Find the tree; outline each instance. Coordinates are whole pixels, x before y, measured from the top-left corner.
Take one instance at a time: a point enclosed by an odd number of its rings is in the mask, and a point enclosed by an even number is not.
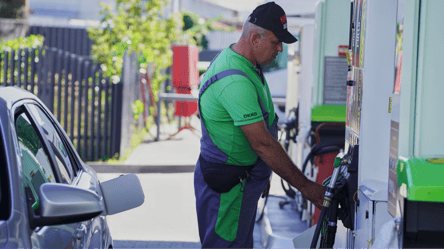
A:
[[[25,0],[4,0],[0,1],[0,18],[4,18],[19,19],[23,18],[24,13],[23,11],[25,4]]]
[[[164,6],[168,3],[167,0],[116,0],[116,6],[114,10],[112,5],[101,4],[102,9],[99,15],[103,16],[100,26],[88,30],[90,38],[94,41],[91,52],[96,63],[102,64],[102,69],[106,75],[116,78],[121,76],[123,60],[123,55],[126,49],[129,53],[136,52],[139,56],[139,66],[141,70],[146,69],[148,63],[152,63],[155,69],[152,78],[152,88],[156,99],[161,84],[168,76],[162,74],[162,70],[171,65],[172,61],[172,56],[171,43],[180,39],[180,35],[182,24],[180,18],[180,14],[172,14],[167,17],[162,14]]]
[[[184,36],[188,43],[195,44],[201,49],[208,49],[208,41],[206,35],[210,31],[214,30],[233,31],[235,28],[230,26],[226,28],[224,27],[219,27],[214,24],[221,19],[222,15],[205,21],[205,20],[195,13],[186,11],[182,11],[182,17],[184,25],[183,26]]]

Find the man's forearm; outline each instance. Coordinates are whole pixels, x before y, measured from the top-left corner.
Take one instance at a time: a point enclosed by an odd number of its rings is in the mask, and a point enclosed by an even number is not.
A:
[[[307,179],[304,175],[292,162],[282,147],[268,132],[264,121],[242,126],[241,128],[248,140],[252,148],[272,170],[296,188],[310,201],[319,208],[321,208],[324,197],[325,189],[322,185],[318,184]]]
[[[267,142],[259,145],[257,148],[253,148],[255,151],[261,158],[270,168],[272,170],[292,185],[302,192],[302,191],[306,185],[308,180],[305,176],[293,163],[287,154],[279,143],[270,136],[272,138],[267,140]]]

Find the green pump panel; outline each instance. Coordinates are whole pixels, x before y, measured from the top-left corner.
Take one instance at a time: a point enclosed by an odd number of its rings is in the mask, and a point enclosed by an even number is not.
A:
[[[396,52],[395,63],[396,74],[390,106],[392,117],[391,125],[388,194],[388,211],[394,217],[401,217],[402,223],[399,239],[401,247],[434,246],[439,245],[444,246],[441,238],[444,234],[442,211],[444,207],[444,182],[442,178],[444,174],[444,134],[442,130],[444,118],[439,112],[444,105],[444,86],[441,73],[444,55],[444,50],[442,46],[444,19],[444,0],[398,0]]]
[[[397,173],[398,185],[407,199],[413,201],[421,201],[444,202],[444,181],[434,178],[444,174],[444,134],[442,127],[444,116],[439,113],[440,108],[444,106],[444,86],[441,73],[444,54],[441,42],[444,37],[442,29],[444,22],[444,17],[441,13],[444,9],[444,1],[438,0],[429,0],[425,1],[415,0],[405,0],[405,23],[397,26],[404,27],[403,35],[401,34],[398,56],[402,62],[402,69],[399,81],[402,83],[398,87],[400,92],[399,143],[398,161],[395,167]]]

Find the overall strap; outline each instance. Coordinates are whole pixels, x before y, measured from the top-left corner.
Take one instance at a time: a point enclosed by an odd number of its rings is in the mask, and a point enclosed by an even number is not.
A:
[[[228,155],[219,149],[214,143],[210,137],[209,133],[205,126],[200,106],[200,99],[202,95],[208,88],[212,84],[216,82],[221,79],[231,75],[240,75],[246,77],[253,85],[257,91],[257,89],[250,77],[246,74],[240,70],[234,69],[229,69],[218,73],[208,79],[201,87],[199,93],[198,107],[201,114],[201,126],[202,130],[201,145],[201,154],[204,159],[209,162],[216,163],[226,163],[228,159]],[[268,121],[269,115],[266,111],[265,107],[260,97],[258,91],[258,99],[263,116],[268,128]],[[210,66],[215,59],[218,56],[216,56],[211,63]]]
[[[223,78],[228,76],[238,74],[236,75],[241,75],[246,77],[251,81],[252,81],[247,74],[246,75],[243,71],[235,69],[230,69],[223,71],[216,74],[207,80],[201,88],[199,94],[199,98],[200,98],[204,91],[213,83]]]

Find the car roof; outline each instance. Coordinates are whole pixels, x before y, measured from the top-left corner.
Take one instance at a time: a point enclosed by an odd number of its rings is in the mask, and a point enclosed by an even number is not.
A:
[[[28,91],[19,87],[11,86],[6,87],[0,86],[0,106],[2,107],[6,107],[6,109],[9,109],[13,104],[19,100],[26,99],[38,99],[35,95]]]

